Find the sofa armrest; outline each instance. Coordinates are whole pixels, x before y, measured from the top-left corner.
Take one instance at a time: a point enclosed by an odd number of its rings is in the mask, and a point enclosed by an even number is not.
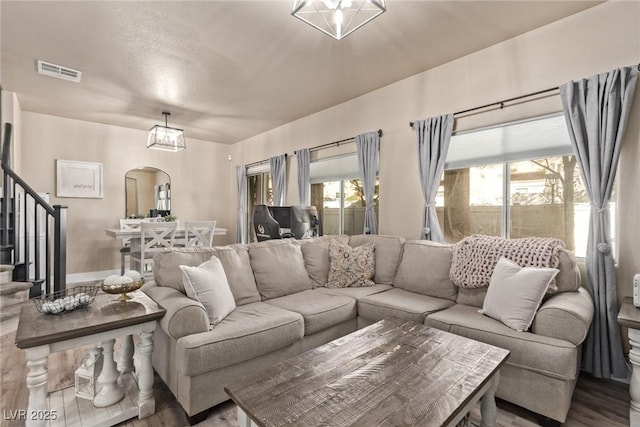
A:
[[[594,314],[594,307],[592,299],[590,295],[586,289],[581,288],[577,291],[573,292],[562,292],[551,297],[542,304],[537,313],[534,319],[532,327],[532,332],[536,334],[568,341],[576,345],[581,344],[586,337]]]
[[[168,336],[176,340],[182,337],[196,333],[205,332],[209,330],[209,322],[207,313],[203,306],[198,302],[189,298],[178,290],[168,287],[157,286],[153,280],[143,285],[142,290],[159,305],[166,310],[166,313],[160,321],[160,326]]]

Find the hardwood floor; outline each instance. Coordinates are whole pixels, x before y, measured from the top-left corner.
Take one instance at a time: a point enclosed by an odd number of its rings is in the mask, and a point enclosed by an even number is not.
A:
[[[622,383],[606,380],[599,380],[583,373],[579,380],[574,394],[572,406],[565,426],[606,427],[629,426],[629,399],[628,386]],[[0,323],[0,406],[2,410],[0,417],[0,426],[5,427],[22,426],[25,422],[9,419],[12,411],[27,409],[28,393],[25,381],[27,370],[23,351],[17,348],[14,343],[18,319],[11,319]],[[188,425],[183,411],[169,390],[156,375],[154,387],[154,393],[156,400],[156,414],[143,420],[133,419],[120,425],[130,427],[184,426]],[[72,385],[74,368],[86,353],[88,347],[64,352],[51,354],[48,361],[49,373],[49,391],[56,390]],[[540,425],[540,420],[535,414],[504,401],[498,400],[498,426],[507,427],[524,427]],[[206,420],[197,425],[203,427],[216,427],[237,426],[235,406],[232,402],[226,402],[212,409]],[[474,425],[479,425],[480,416],[479,405],[471,413],[471,420]]]

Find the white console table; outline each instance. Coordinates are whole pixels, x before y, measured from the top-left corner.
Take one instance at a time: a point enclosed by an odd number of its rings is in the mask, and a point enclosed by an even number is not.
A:
[[[26,426],[72,425],[111,426],[137,416],[142,419],[155,413],[155,401],[153,395],[153,371],[151,357],[153,349],[153,332],[159,319],[166,312],[140,290],[131,294],[132,299],[125,302],[117,301],[116,296],[99,293],[94,303],[86,307],[54,315],[39,313],[32,304],[22,308],[16,335],[16,346],[25,350],[28,369],[26,381],[29,392],[28,408],[25,413]],[[100,390],[93,402],[75,397],[74,386],[47,395],[47,357],[51,353],[93,344],[102,346],[104,358],[102,371],[97,380]],[[113,357],[113,348],[116,338],[122,339],[122,360],[119,371]],[[136,347],[138,369],[134,370],[133,356],[134,352],[132,334],[137,334],[141,337]],[[68,367],[71,371],[77,367]]]

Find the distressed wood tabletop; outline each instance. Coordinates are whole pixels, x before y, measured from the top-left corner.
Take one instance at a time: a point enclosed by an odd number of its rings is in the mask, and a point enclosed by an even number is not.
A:
[[[157,305],[154,301],[141,291],[137,291],[128,294],[133,298],[125,302],[115,300],[117,296],[98,292],[94,302],[88,306],[57,314],[39,313],[34,304],[28,304],[22,307],[15,341],[18,348],[23,349],[56,342],[120,328],[162,318],[165,313],[164,309]]]
[[[323,425],[340,426],[413,426],[417,425],[436,426],[446,425],[456,418],[477,392],[487,384],[508,358],[509,351],[496,347],[412,322],[396,319],[387,319],[266,369],[257,374],[244,377],[224,388],[244,412],[259,426],[277,426],[288,425],[311,426]]]

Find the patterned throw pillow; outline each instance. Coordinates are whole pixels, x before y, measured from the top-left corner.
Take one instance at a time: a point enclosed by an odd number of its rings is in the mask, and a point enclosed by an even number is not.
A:
[[[368,243],[357,247],[353,247],[346,245],[331,243],[329,246],[329,257],[330,265],[328,279],[326,287],[331,288],[360,287],[375,286],[373,279],[375,272],[374,243]]]

